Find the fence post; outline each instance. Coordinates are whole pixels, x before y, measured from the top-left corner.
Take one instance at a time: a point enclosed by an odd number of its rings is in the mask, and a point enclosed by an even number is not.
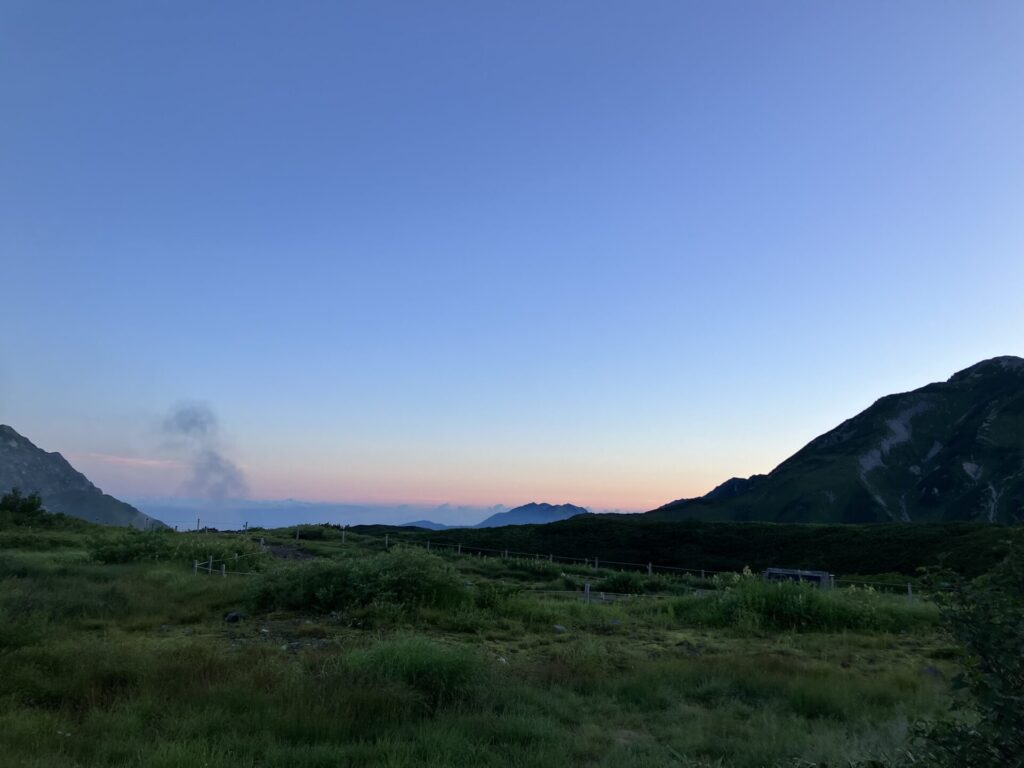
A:
[[[234,554],[234,558],[236,569],[237,570],[238,561],[239,557],[239,555],[237,552]]]
[[[266,548],[265,539],[266,538],[262,537],[260,539],[260,545],[262,551]]]
[[[549,554],[549,558],[548,556],[549,562],[553,562],[553,554]]]
[[[389,549],[389,534],[385,534],[385,549]]]
[[[208,573],[212,574],[212,570],[213,560],[212,553],[208,558]]]
[[[912,585],[909,581],[907,584],[907,597],[909,601],[913,598]]]
[[[342,542],[344,545],[346,538],[346,531],[343,527],[342,532]]]
[[[224,577],[226,577],[226,563],[222,563],[222,569],[221,569],[223,578]]]
[[[649,562],[647,565],[647,569],[648,575],[649,577],[653,575],[653,564]]]
[[[429,551],[431,547],[431,542],[428,540],[426,543],[426,547],[427,551]]]
[[[703,569],[702,568],[700,572],[701,574],[701,580],[705,580],[705,570]]]
[[[198,559],[194,560],[194,575],[198,575],[198,561],[199,563]]]
[[[597,569],[599,568],[599,561],[597,557],[595,557],[594,560],[594,568]]]
[[[460,542],[457,546],[457,554],[461,555],[462,547],[461,543]]]
[[[508,557],[508,550],[504,550],[502,555],[503,559],[507,559]]]
[[[589,581],[585,582],[584,589],[584,597],[585,603],[590,604],[591,600],[591,585]]]

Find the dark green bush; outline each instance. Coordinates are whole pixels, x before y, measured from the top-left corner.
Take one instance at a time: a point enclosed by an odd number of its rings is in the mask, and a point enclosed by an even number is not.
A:
[[[48,513],[43,506],[41,498],[38,493],[23,494],[20,489],[14,488],[0,496],[0,529],[19,527],[46,528],[79,528],[87,524],[59,513]]]
[[[897,598],[881,595],[870,590],[849,589],[824,591],[810,585],[792,582],[765,582],[753,577],[746,577],[729,584],[719,584],[719,589],[701,596],[683,598],[672,602],[669,607],[676,617],[701,626],[726,627],[752,631],[779,631],[820,632],[851,630],[899,631],[929,625],[938,620],[934,606],[922,603],[909,603]]]
[[[954,687],[968,695],[957,698],[955,706],[959,716],[923,728],[924,746],[914,763],[932,766],[971,766],[975,768],[1024,767],[1024,655],[1020,652],[1024,635],[1024,548],[1018,546],[989,574],[969,582],[950,573],[943,575],[938,585],[951,590],[939,594],[943,622],[968,653],[964,673],[954,680]]]
[[[624,571],[611,574],[600,581],[594,586],[594,589],[604,592],[631,594],[640,594],[645,592],[645,579],[637,572],[626,572]]]
[[[485,582],[478,584],[474,594],[474,604],[478,607],[489,610],[493,610],[499,606],[508,598],[522,591],[520,587],[499,585],[492,582]]]
[[[230,570],[257,570],[265,558],[260,556],[259,544],[244,539],[198,533],[180,533],[169,531],[140,531],[132,529],[103,530],[93,536],[89,543],[89,551],[92,558],[98,562],[110,564],[149,561],[178,561],[184,566],[191,566],[196,559],[203,565],[212,556],[218,570],[222,561],[226,561]],[[236,565],[234,558],[236,554],[246,557]]]
[[[262,574],[254,580],[249,592],[249,601],[254,610],[308,610],[327,611],[362,606],[374,603],[402,606],[425,605],[439,607],[459,605],[468,599],[468,594],[455,571],[438,557],[416,549],[396,548],[388,552],[360,559],[342,560],[318,560],[282,566]]]

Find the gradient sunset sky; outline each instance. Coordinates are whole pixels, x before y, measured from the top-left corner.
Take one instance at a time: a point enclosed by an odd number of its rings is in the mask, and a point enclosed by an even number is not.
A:
[[[1020,1],[694,2],[118,2],[49,3],[7,0],[0,9],[0,419],[46,449],[60,451],[108,493],[130,497],[183,495],[188,461],[160,429],[177,403],[205,403],[218,418],[217,448],[243,469],[252,498],[512,505],[534,500],[636,511],[702,492],[731,476],[763,472],[880,396],[937,381],[987,356],[1024,353],[1024,8]]]

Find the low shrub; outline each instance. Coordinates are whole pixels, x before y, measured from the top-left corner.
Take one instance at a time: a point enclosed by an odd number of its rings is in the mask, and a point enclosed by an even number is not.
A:
[[[645,579],[637,572],[629,572],[623,571],[608,575],[596,584],[594,588],[598,591],[605,592],[631,594],[640,594],[645,592]]]
[[[454,570],[440,558],[419,550],[396,548],[388,552],[360,559],[332,560],[319,560],[287,565],[268,571],[255,578],[249,591],[249,602],[254,610],[307,610],[328,611],[379,603],[406,607],[419,605],[439,607],[454,607],[468,600],[468,593]]]
[[[137,531],[130,528],[113,531],[103,531],[90,538],[89,549],[91,557],[98,562],[110,564],[136,562],[178,560],[184,565],[190,565],[197,560],[203,565],[211,556],[218,567],[223,560],[228,562],[230,570],[236,570],[234,555],[245,556],[244,566],[238,566],[247,571],[258,569],[265,558],[259,557],[260,549],[257,543],[236,537],[166,531]]]
[[[750,631],[796,631],[800,632],[858,630],[897,631],[934,624],[938,615],[933,606],[922,603],[909,603],[897,598],[880,595],[869,589],[848,589],[824,591],[810,585],[792,582],[765,582],[753,577],[739,579],[706,595],[688,597],[673,601],[669,608],[678,619],[701,626],[726,627]]]
[[[1024,658],[1021,654],[1021,639],[1024,635],[1024,547],[1013,547],[1008,556],[987,575],[969,581],[949,572],[936,576],[937,585],[950,590],[939,595],[943,623],[966,653],[963,672],[955,679],[954,685],[963,695],[954,700],[954,716],[918,728],[925,739],[916,764],[939,768],[966,765],[982,768],[1002,766],[1024,766]]]
[[[16,487],[0,496],[0,530],[22,527],[49,529],[63,529],[80,530],[86,528],[88,524],[60,513],[51,513],[47,512],[38,493],[24,494]]]

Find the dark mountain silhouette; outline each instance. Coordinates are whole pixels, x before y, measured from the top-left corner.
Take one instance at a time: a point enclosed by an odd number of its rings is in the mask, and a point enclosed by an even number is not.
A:
[[[952,376],[947,382],[930,384],[911,392],[883,397],[866,410],[814,440],[767,475],[730,479],[701,498],[675,501],[647,514],[650,518],[672,520],[682,519],[790,522],[923,522],[968,521],[999,523],[1024,523],[1024,359],[1006,356],[985,360]]]
[[[540,524],[554,522],[589,513],[588,509],[570,504],[553,505],[546,503],[531,503],[492,515],[473,527],[481,528],[529,524]]]
[[[434,522],[429,520],[418,520],[413,522],[403,523],[401,527],[413,527],[431,530],[445,530],[454,527],[459,527]]]
[[[8,425],[0,425],[0,492],[18,488],[25,493],[39,493],[47,511],[61,513],[96,523],[141,528],[164,527],[163,523],[149,517],[133,507],[104,493],[70,465],[60,453],[43,451]]]

